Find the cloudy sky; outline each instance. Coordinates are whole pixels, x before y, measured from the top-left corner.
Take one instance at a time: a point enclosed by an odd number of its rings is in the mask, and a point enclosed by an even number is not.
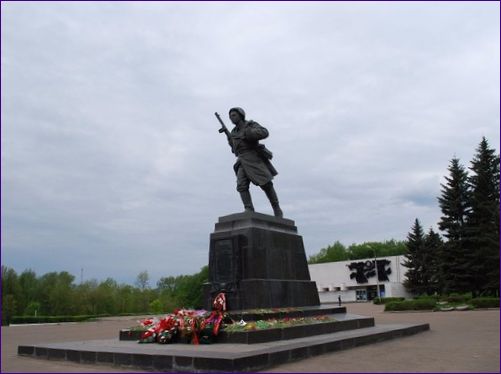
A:
[[[309,256],[337,240],[345,244],[405,238],[416,217],[426,228],[435,227],[440,215],[436,199],[451,157],[457,156],[467,167],[483,135],[499,153],[500,95],[500,7],[498,2],[356,2],[68,2],[1,2],[1,197],[2,263],[20,272],[30,267],[40,275],[50,271],[70,271],[78,282],[84,268],[84,280],[112,278],[132,284],[138,273],[147,269],[153,286],[161,276],[195,273],[208,262],[209,237],[219,216],[242,211],[232,168],[234,158],[213,114],[217,110],[227,122],[228,108],[239,106],[271,132],[265,143],[274,153],[274,165],[280,171],[274,182],[286,217],[296,222]],[[272,212],[263,192],[254,186],[251,190],[257,211]]]

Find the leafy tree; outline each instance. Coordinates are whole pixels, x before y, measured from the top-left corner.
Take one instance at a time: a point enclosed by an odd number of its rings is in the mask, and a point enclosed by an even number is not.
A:
[[[348,254],[345,246],[338,241],[337,241],[332,245],[330,245],[326,248],[321,249],[319,253],[315,255],[309,257],[309,264],[318,263],[322,263],[339,261],[343,261],[348,259]]]
[[[169,276],[167,277],[162,277],[157,283],[157,288],[159,295],[159,299],[163,307],[166,311],[170,311],[174,310],[177,306],[176,294],[178,289],[179,283],[179,277]]]
[[[176,292],[177,284],[176,277],[172,276],[167,276],[169,277],[162,277],[157,283],[157,289],[162,293],[166,293],[170,295],[172,295]]]
[[[208,267],[206,266],[200,270],[200,272],[190,276],[182,276],[180,280],[178,291],[176,295],[176,299],[181,303],[179,304],[187,307],[200,308],[203,306],[202,291],[203,284],[208,281]]]
[[[148,292],[147,292],[149,288],[149,275],[147,271],[146,270],[139,273],[136,279],[136,285],[139,289],[139,293],[140,295],[135,294],[137,295],[135,296],[139,296],[141,308],[141,311],[146,312],[148,311],[149,307]]]
[[[38,285],[38,280],[35,272],[31,269],[27,269],[20,274],[19,279],[19,283],[21,290],[22,295],[19,299],[19,311],[24,310],[25,315],[28,307],[32,302],[36,302],[38,299],[37,291]],[[30,313],[27,315],[34,315]]]
[[[150,309],[152,313],[157,314],[161,314],[163,311],[163,306],[161,301],[157,298],[150,303]]]
[[[445,177],[447,184],[441,184],[441,194],[438,199],[442,214],[441,218],[438,224],[440,230],[444,232],[444,236],[448,239],[443,248],[440,260],[440,270],[442,277],[442,291],[446,293],[457,292],[463,293],[470,291],[472,278],[469,265],[471,262],[471,254],[466,247],[466,223],[467,217],[471,210],[470,201],[470,194],[468,188],[468,178],[466,170],[460,163],[458,158],[453,158],[448,169],[450,175]]]
[[[468,246],[473,253],[473,260],[470,265],[473,276],[474,293],[478,293],[488,290],[492,293],[499,294],[499,236],[500,176],[500,157],[495,154],[495,150],[490,148],[488,143],[484,136],[478,147],[470,168],[472,174],[468,179],[469,186],[471,191],[471,207],[467,219]]]
[[[7,325],[9,324],[12,317],[12,316],[16,315],[17,309],[17,304],[15,296],[12,294],[8,294],[6,295],[2,295],[2,325]]]
[[[182,275],[175,277],[169,277],[161,278],[159,282],[157,283],[161,301],[166,310],[170,310],[174,307],[197,308],[201,308],[203,305],[203,300],[202,289],[203,285],[208,279],[208,267],[204,266],[198,273],[191,275]]]
[[[115,280],[111,278],[107,278],[105,281],[101,282],[95,290],[96,298],[96,314],[114,314],[118,313],[117,296],[118,286]]]
[[[51,315],[69,315],[74,314],[74,301],[73,282],[76,277],[65,271],[56,273],[55,279],[55,283],[51,285],[48,295],[48,300],[50,307]]]
[[[22,297],[22,291],[19,283],[19,279],[17,274],[14,269],[8,267],[3,266],[1,267],[2,273],[2,324],[8,324],[12,316],[19,313],[19,309],[18,307],[19,301]]]
[[[22,291],[21,286],[20,288],[19,278],[15,270],[11,268],[2,265],[1,269],[2,271],[2,295],[10,294],[18,298]]]
[[[416,219],[407,237],[407,252],[405,255],[405,261],[401,264],[409,269],[405,274],[406,278],[403,285],[412,293],[419,294],[426,292],[426,283],[424,279],[424,271],[423,271],[425,255],[425,241],[423,229],[418,219]]]
[[[97,314],[99,301],[96,294],[96,290],[98,286],[98,282],[94,279],[90,279],[76,286],[75,290],[75,294],[79,296],[75,298],[75,307],[79,314],[88,315]]]
[[[367,258],[378,257],[384,257],[401,255],[406,253],[406,247],[405,242],[401,241],[390,240],[383,242],[365,242],[361,244],[353,244],[349,246],[347,250],[349,259],[352,260]]]
[[[117,298],[116,302],[117,302],[118,313],[130,313],[135,312],[135,307],[137,307],[134,301],[133,294],[134,289],[132,286],[125,284],[121,284],[117,291]]]
[[[49,299],[49,296],[53,288],[57,281],[57,272],[50,272],[41,276],[38,283],[37,295],[38,295],[41,307],[40,315],[54,315],[52,306]]]
[[[149,288],[149,275],[147,271],[146,270],[139,273],[136,279],[136,286],[142,291],[147,290],[145,289]]]
[[[24,315],[29,316],[35,316],[39,315],[40,305],[40,303],[35,301],[31,301],[25,309],[24,311]]]

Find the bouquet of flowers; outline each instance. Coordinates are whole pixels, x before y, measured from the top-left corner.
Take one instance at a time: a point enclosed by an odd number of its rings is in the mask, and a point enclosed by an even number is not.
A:
[[[198,344],[200,343],[207,344],[212,342],[214,336],[218,335],[223,320],[226,307],[226,301],[224,293],[220,293],[216,297],[213,303],[213,311],[210,313],[204,310],[178,309],[162,318],[148,318],[139,323],[146,330],[140,335],[139,343],[150,343],[157,342],[161,344],[171,343],[177,340],[187,343]]]

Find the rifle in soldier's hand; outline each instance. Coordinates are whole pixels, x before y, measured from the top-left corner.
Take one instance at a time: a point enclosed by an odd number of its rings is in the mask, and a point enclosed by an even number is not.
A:
[[[216,111],[215,114],[215,115],[219,122],[220,122],[221,126],[222,127],[218,130],[220,134],[224,132],[229,139],[230,137],[230,133],[229,131],[222,120],[220,116]]]
[[[218,131],[219,133],[223,133],[224,132],[226,134],[229,144],[232,148],[232,153],[233,151],[233,146],[231,138],[231,135],[228,129],[225,125],[220,116],[216,111],[215,114],[215,115],[221,125],[221,127]]]

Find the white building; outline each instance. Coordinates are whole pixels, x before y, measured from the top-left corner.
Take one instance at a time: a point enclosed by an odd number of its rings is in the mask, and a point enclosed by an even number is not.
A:
[[[321,303],[337,302],[340,295],[342,301],[362,301],[371,300],[377,296],[377,291],[379,287],[381,297],[411,297],[412,295],[406,291],[403,285],[405,274],[409,269],[400,264],[404,261],[404,256],[393,256],[377,258],[378,265],[376,269],[374,258],[315,264],[310,264],[309,268],[311,280],[316,282]]]

